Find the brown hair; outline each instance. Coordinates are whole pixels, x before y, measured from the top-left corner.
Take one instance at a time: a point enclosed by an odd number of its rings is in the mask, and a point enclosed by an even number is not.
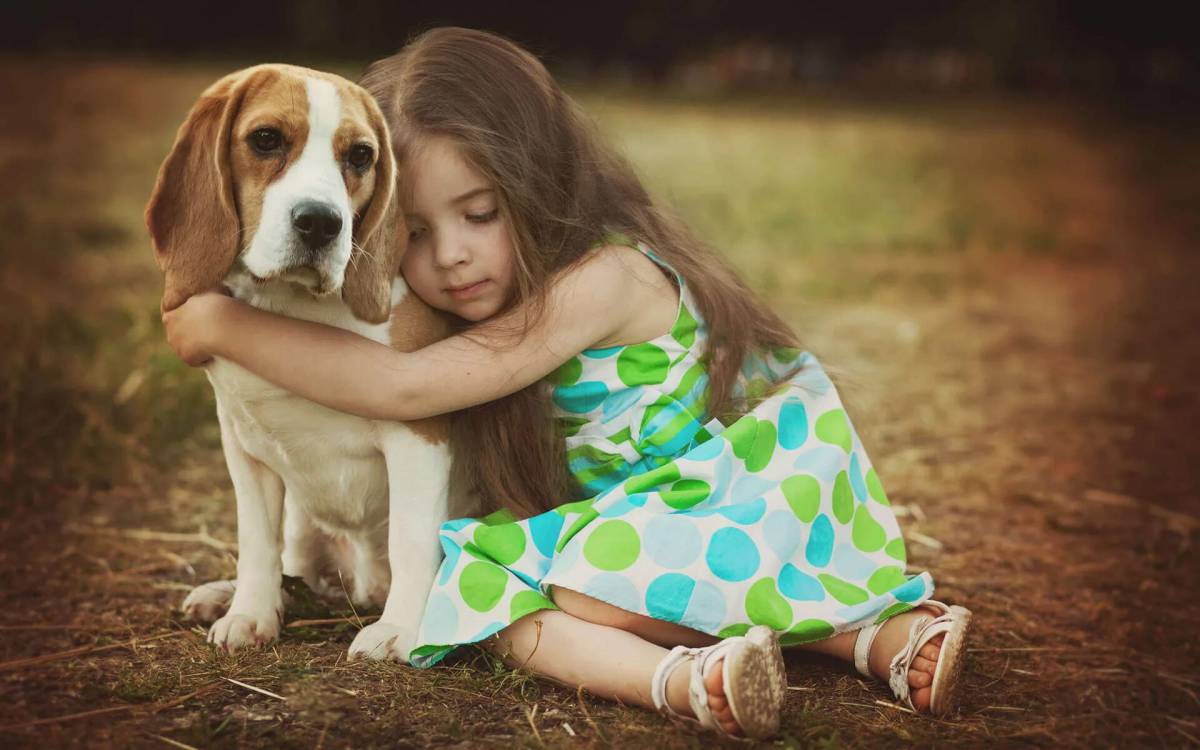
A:
[[[507,39],[482,31],[450,27],[430,30],[416,37],[397,54],[371,64],[360,83],[377,98],[390,125],[400,169],[415,140],[428,135],[448,136],[459,145],[461,155],[493,183],[515,248],[517,271],[510,307],[524,305],[526,327],[543,312],[548,281],[615,231],[643,242],[684,277],[709,330],[709,415],[726,418],[745,410],[732,394],[744,356],[759,346],[796,346],[795,333],[751,292],[733,271],[652,200],[627,162],[603,143],[575,103],[564,93],[538,59]],[[564,447],[546,387],[539,382],[507,397],[460,412],[456,421],[454,445],[487,505],[501,504],[521,516],[544,511],[581,494],[568,470]]]

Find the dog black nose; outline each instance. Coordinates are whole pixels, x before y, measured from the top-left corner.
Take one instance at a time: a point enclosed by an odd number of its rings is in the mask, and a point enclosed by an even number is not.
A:
[[[292,211],[292,223],[305,245],[311,250],[315,250],[325,245],[339,234],[342,227],[342,219],[340,213],[331,205],[314,201],[299,203]]]

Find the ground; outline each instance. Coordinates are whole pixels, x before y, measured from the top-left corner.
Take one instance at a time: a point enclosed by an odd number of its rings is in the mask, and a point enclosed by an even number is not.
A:
[[[896,708],[884,687],[820,657],[792,653],[781,745],[796,747],[1023,744],[1064,746],[1200,744],[1200,646],[1197,641],[1200,420],[1200,314],[1195,126],[1175,117],[1131,119],[1110,107],[1063,100],[796,93],[711,100],[593,86],[576,89],[587,109],[646,179],[788,319],[836,377],[906,531],[910,571],[931,570],[941,599],[969,606],[976,613],[961,714],[937,721]],[[708,746],[715,739],[497,665],[471,649],[444,667],[426,671],[344,660],[361,615],[344,607],[297,609],[275,647],[231,656],[214,653],[176,608],[190,586],[234,573],[234,513],[207,382],[166,349],[157,315],[161,283],[141,217],[158,166],[195,95],[232,64],[7,60],[0,71],[11,104],[0,124],[0,175],[5,186],[0,243],[0,684],[0,741],[6,746],[234,747],[509,746]]]

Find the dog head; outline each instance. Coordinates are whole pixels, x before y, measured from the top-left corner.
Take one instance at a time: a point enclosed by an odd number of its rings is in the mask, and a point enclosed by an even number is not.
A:
[[[383,322],[390,312],[391,283],[397,268],[396,168],[386,123],[375,100],[359,86],[333,75],[287,65],[261,65],[230,74],[208,88],[192,108],[162,166],[145,215],[158,263],[166,276],[162,309],[175,309],[190,296],[215,286],[235,267],[257,282],[279,280],[296,284],[316,296],[339,293],[356,317],[369,322]]]

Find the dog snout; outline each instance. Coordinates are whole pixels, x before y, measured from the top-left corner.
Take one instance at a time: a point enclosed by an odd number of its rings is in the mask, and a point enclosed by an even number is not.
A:
[[[292,212],[292,225],[306,247],[314,251],[326,245],[340,234],[343,222],[340,212],[332,205],[315,201],[306,201],[295,206]]]

